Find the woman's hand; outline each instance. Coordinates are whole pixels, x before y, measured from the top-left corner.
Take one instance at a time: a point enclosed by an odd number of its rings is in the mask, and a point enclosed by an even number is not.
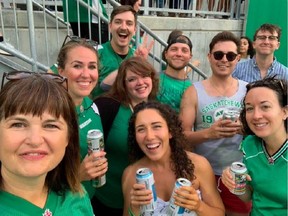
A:
[[[152,196],[152,191],[147,189],[146,188],[144,184],[137,184],[137,183],[133,185],[133,186],[130,193],[130,205],[131,209],[135,215],[139,215],[140,211],[140,206],[149,204],[152,202],[153,194]]]
[[[89,155],[87,155],[81,163],[80,168],[80,181],[86,181],[94,179],[103,175],[107,172],[108,168],[108,163],[106,158],[105,157],[106,153],[104,152],[96,152]]]
[[[230,171],[230,167],[227,167],[227,168],[223,170],[221,178],[222,183],[231,191],[231,190],[235,189],[236,185],[233,179],[232,175]],[[251,181],[251,179],[250,175],[246,174],[245,173],[246,177],[246,180]]]
[[[175,190],[175,194],[176,193],[174,197],[175,201],[175,205],[189,209],[191,211],[196,211],[198,210],[200,206],[202,201],[201,201],[197,192],[192,186],[183,186],[178,189]]]

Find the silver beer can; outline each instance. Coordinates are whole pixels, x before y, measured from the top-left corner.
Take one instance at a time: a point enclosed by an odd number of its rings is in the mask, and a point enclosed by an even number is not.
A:
[[[233,162],[230,168],[230,171],[232,175],[234,181],[236,185],[236,187],[230,192],[236,195],[241,195],[245,194],[246,186],[246,176],[247,170],[246,165],[240,162]]]
[[[223,120],[230,119],[232,121],[237,121],[237,119],[238,119],[240,115],[240,111],[238,109],[234,108],[228,108],[224,110],[223,113]]]
[[[186,208],[175,205],[175,197],[174,199],[175,194],[175,190],[181,187],[182,186],[190,186],[193,184],[188,179],[184,178],[178,178],[175,183],[174,189],[169,202],[169,206],[168,210],[167,215],[172,216],[182,216],[184,213]]]
[[[103,133],[99,130],[95,129],[93,130],[89,130],[87,134],[88,152],[89,156],[92,153],[97,152],[104,151],[104,142]],[[105,174],[92,180],[91,181],[93,187],[99,187],[103,186],[106,182],[106,178]]]
[[[152,196],[153,196],[151,204],[143,205],[140,207],[141,214],[143,214],[145,212],[153,212],[155,209],[156,208],[157,196],[155,188],[155,184],[154,177],[152,171],[148,168],[141,168],[136,171],[136,182],[139,184],[144,184],[146,188],[152,191]]]

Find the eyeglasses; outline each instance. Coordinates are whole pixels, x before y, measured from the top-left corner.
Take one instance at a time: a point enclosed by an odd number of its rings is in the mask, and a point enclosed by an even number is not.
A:
[[[255,37],[257,38],[256,39],[263,41],[264,41],[268,38],[269,41],[273,41],[278,40],[278,36],[271,35],[269,36],[263,35],[259,35]]]
[[[230,62],[235,60],[238,54],[237,54],[233,52],[231,52],[225,53],[221,51],[217,51],[213,53],[212,53],[215,60],[222,60],[225,54],[227,60]]]
[[[77,36],[73,36],[67,35],[64,40],[63,44],[62,44],[61,48],[67,43],[65,42],[70,42],[66,40],[69,39],[70,39],[70,41],[76,42],[80,43],[78,42],[82,42],[84,41],[95,48],[96,50],[98,47],[98,43],[95,41],[89,39],[83,38]]]
[[[67,78],[56,74],[46,73],[40,73],[25,71],[14,71],[10,72],[5,72],[2,77],[1,89],[3,88],[5,79],[10,81],[23,79],[36,75],[42,76],[46,78],[51,79],[60,84],[62,84],[65,89],[68,90],[68,87]]]

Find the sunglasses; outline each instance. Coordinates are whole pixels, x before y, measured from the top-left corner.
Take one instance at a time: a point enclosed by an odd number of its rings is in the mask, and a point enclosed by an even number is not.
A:
[[[96,50],[98,47],[98,43],[95,41],[89,39],[83,38],[77,36],[73,36],[67,35],[64,40],[63,44],[62,44],[61,48],[67,43],[70,41],[75,42],[83,42],[83,41],[94,47]],[[66,40],[70,39],[69,40],[69,41]]]
[[[68,87],[67,78],[56,74],[44,73],[40,73],[25,71],[13,71],[11,72],[5,72],[2,77],[1,89],[3,88],[5,79],[9,81],[18,80],[28,78],[35,75],[42,76],[46,78],[51,79],[56,82],[60,84],[67,90],[68,90]]]
[[[213,53],[212,53],[215,60],[222,60],[225,54],[227,60],[230,62],[235,60],[238,54],[237,54],[233,52],[231,52],[225,53],[221,51],[217,51]]]

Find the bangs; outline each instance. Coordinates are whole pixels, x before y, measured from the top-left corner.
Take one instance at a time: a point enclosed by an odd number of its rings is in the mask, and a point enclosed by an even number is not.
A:
[[[47,112],[58,119],[62,115],[64,119],[64,114],[69,111],[64,108],[68,107],[68,101],[66,100],[60,102],[56,100],[60,98],[64,99],[65,97],[63,94],[64,91],[59,89],[64,87],[52,80],[42,78],[42,79],[36,78],[38,79],[26,79],[11,81],[5,85],[1,92],[0,97],[0,114],[1,120],[9,117],[16,114],[25,114],[23,115],[31,114],[34,116],[41,116],[45,112]],[[51,84],[52,84],[54,88],[51,88]]]

